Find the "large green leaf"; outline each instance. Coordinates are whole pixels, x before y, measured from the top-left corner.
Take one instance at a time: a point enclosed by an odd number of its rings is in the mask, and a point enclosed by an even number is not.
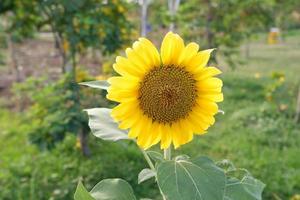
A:
[[[102,89],[107,90],[110,85],[109,84],[107,81],[90,81],[88,82],[84,82],[78,83],[81,85],[88,86],[92,88]]]
[[[105,179],[98,183],[90,192],[91,196],[92,196],[97,200],[136,200],[136,198],[130,185],[125,181],[121,179]]]
[[[261,200],[262,198],[262,193],[265,186],[265,184],[249,175],[246,175],[240,180],[236,178],[228,178],[226,185],[225,192],[225,196],[224,200]]]
[[[190,160],[183,156],[173,161],[167,161],[160,163],[157,167],[157,174],[158,184],[161,190],[168,200],[223,200],[225,185],[225,175],[223,171],[215,165],[213,161],[206,157],[200,157],[196,159]]]
[[[74,195],[74,199],[77,200],[95,200],[85,188],[81,182],[79,182],[75,193]]]
[[[130,185],[125,181],[121,179],[106,179],[101,181],[89,192],[87,191],[81,182],[79,182],[74,197],[75,200],[136,200],[132,189]]]
[[[92,109],[88,109],[84,110],[88,113],[89,119],[89,125],[92,132],[95,136],[105,140],[115,141],[125,139],[129,139],[126,131],[121,130],[118,128],[118,124],[114,121],[110,115],[111,111],[111,109],[105,108],[94,108]]]

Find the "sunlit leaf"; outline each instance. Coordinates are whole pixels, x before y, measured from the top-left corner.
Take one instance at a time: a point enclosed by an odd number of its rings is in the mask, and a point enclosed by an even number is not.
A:
[[[82,82],[78,84],[86,86],[93,88],[102,89],[107,90],[109,86],[109,83],[106,81],[91,81],[87,82]]]
[[[151,178],[155,177],[156,174],[155,171],[152,170],[148,168],[144,169],[139,173],[138,178],[138,182],[139,184]]]
[[[118,124],[114,121],[110,115],[111,111],[111,109],[105,108],[94,108],[92,109],[88,109],[84,110],[88,113],[89,119],[89,126],[92,132],[95,136],[100,138],[104,140],[116,141],[118,140],[129,139],[127,135],[127,132],[118,128]]]

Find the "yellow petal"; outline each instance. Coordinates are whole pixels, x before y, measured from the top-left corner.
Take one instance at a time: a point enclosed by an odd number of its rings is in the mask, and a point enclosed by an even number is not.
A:
[[[156,144],[161,140],[162,130],[162,125],[156,122],[154,122],[154,126],[151,128],[153,128],[152,131],[153,138],[152,139],[152,143],[150,145],[152,146]]]
[[[149,68],[153,67],[152,59],[151,54],[150,56],[147,52],[147,48],[146,50],[143,44],[139,41],[135,41],[133,44],[133,50],[135,53],[144,64],[145,66],[149,66],[147,67]]]
[[[205,131],[195,132],[194,134],[198,135],[202,135],[208,132],[204,130]]]
[[[179,59],[184,49],[184,42],[182,38],[177,34],[175,34],[171,32],[169,32],[165,37],[163,40],[161,48],[161,53],[162,61],[164,65],[172,65],[179,66]]]
[[[190,116],[188,117],[187,117],[184,119],[182,119],[183,122],[182,123],[183,125],[188,127],[189,130],[192,130],[193,133],[201,131],[202,133],[203,129],[198,125],[198,122],[195,123]],[[203,126],[202,124],[201,126]]]
[[[208,100],[202,99],[198,99],[197,102],[197,104],[195,108],[193,109],[197,110],[198,109],[203,110],[203,112],[213,115],[217,113],[218,111],[218,105],[214,102]]]
[[[143,75],[144,73],[144,69],[139,66],[138,66],[133,63],[128,59],[120,56],[117,56],[116,59],[116,64],[113,65],[113,67],[118,74],[125,76],[129,74],[132,76],[139,77]]]
[[[209,123],[207,124],[212,125],[215,123],[215,118],[211,115],[205,114],[200,110],[202,109],[196,110],[194,108],[193,113],[200,121],[201,121],[205,123]]]
[[[157,143],[160,139],[160,135],[159,135],[160,133],[158,129],[159,129],[159,124],[156,122],[151,122],[149,123],[150,125],[149,130],[147,134],[145,135],[144,142],[145,140],[144,145],[144,149],[148,149],[149,148],[153,145]]]
[[[184,133],[182,133],[178,123],[175,123],[171,125],[172,141],[175,148],[175,149],[179,147],[180,145],[181,140],[183,140],[182,138],[182,134]]]
[[[137,90],[139,87],[140,79],[132,77],[112,77],[108,79],[108,83],[110,83],[112,88],[126,89],[131,90]]]
[[[145,115],[141,114],[140,117],[135,123],[130,130],[128,134],[128,135],[130,138],[134,138],[139,137],[143,130],[143,126],[145,126],[147,121],[147,117]]]
[[[195,79],[199,81],[208,78],[221,74],[222,72],[218,69],[214,67],[206,67],[202,69],[199,73],[195,75]]]
[[[191,114],[189,115],[188,120],[192,123],[194,127],[194,131],[199,133],[204,131],[207,130],[210,125],[208,125],[210,124],[203,121],[202,120],[202,119],[198,117],[199,116],[193,113],[189,113]]]
[[[171,125],[172,131],[172,136],[173,142],[175,149],[182,145],[188,143],[186,142],[190,141],[190,138],[192,138],[192,130],[188,129],[188,127],[180,121],[179,121]]]
[[[113,108],[111,112],[111,116],[116,120],[119,121],[125,119],[129,116],[130,116],[135,113],[138,108],[138,103],[137,105],[136,101],[128,101],[130,102],[125,102],[121,103]]]
[[[179,58],[178,63],[179,65],[184,67],[189,61],[190,59],[196,55],[199,49],[199,45],[193,42],[191,43],[189,43],[183,50]]]
[[[222,80],[218,78],[212,77],[213,78],[209,78],[199,81],[196,82],[196,85],[199,90],[205,91],[211,89],[217,89],[222,87],[223,85],[223,84]]]
[[[193,130],[189,123],[186,123],[182,120],[179,122],[182,129],[185,135],[185,140],[181,142],[181,145],[185,144],[191,141],[192,141],[193,137]]]
[[[225,99],[224,98],[222,93],[210,93],[208,94],[202,94],[198,95],[199,100],[200,99],[204,99],[216,102],[221,102]]]
[[[174,35],[176,35],[172,32],[168,32],[164,38],[161,45],[161,56],[162,62],[164,65],[168,65],[171,63],[172,55],[173,45],[174,39]]]
[[[188,117],[185,118],[180,121],[181,125],[182,128],[183,126],[186,130],[190,130],[185,132],[194,132],[195,130],[193,125],[188,119]],[[189,137],[191,137],[190,135]]]
[[[138,97],[138,90],[128,90],[120,89],[111,87],[107,90],[108,92],[108,94],[106,96],[107,99],[118,102],[125,102],[133,100],[136,100]]]
[[[137,66],[144,72],[142,73],[146,73],[152,66],[148,65],[150,64],[148,63],[143,59],[141,57],[137,52],[130,48],[127,48],[125,51],[126,54],[131,63],[132,63],[136,66]]]
[[[177,34],[174,34],[174,38],[172,55],[172,59],[170,64],[175,64],[173,65],[179,66],[179,60],[182,53],[183,55],[184,46],[184,42],[182,38]]]
[[[156,67],[159,67],[161,65],[160,60],[160,56],[158,51],[155,46],[154,46],[152,42],[145,38],[139,38],[139,40],[144,47],[144,51],[145,50],[147,55],[151,58],[152,62],[152,65]]]
[[[128,137],[134,139],[138,137],[140,133],[138,129],[137,130],[137,126],[135,126],[131,128],[128,133]]]
[[[138,129],[140,133],[139,134],[137,138],[137,143],[142,149],[146,149],[149,148],[150,141],[151,129],[152,122],[150,121],[152,120],[145,116],[144,116],[139,124],[140,125],[136,125],[139,127]]]
[[[122,121],[120,122],[119,127],[121,129],[128,129],[134,126],[141,117],[141,115],[140,111],[136,108],[133,108],[132,106],[131,111],[133,111],[125,115],[124,114],[120,117],[118,117],[124,121]]]
[[[199,52],[187,62],[185,66],[187,70],[191,72],[196,73],[200,70],[202,70],[207,64],[209,60],[211,52],[215,49],[208,49]]]

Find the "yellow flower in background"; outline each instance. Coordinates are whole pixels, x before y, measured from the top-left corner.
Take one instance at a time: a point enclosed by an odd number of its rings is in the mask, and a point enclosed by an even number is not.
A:
[[[279,82],[283,83],[285,81],[285,77],[283,76],[279,78]]]
[[[288,106],[287,104],[280,104],[279,106],[279,110],[282,111],[283,111],[287,110]]]
[[[300,200],[300,195],[298,194],[294,195],[291,199],[292,200]]]
[[[67,40],[63,40],[63,50],[66,52],[68,52],[70,47],[69,44]]]
[[[218,107],[216,103],[223,101],[223,95],[221,91],[222,85],[222,81],[214,76],[222,72],[214,67],[207,67],[207,65],[212,49],[199,51],[199,46],[195,43],[190,43],[185,46],[183,40],[179,35],[169,32],[163,40],[161,47],[160,54],[150,41],[145,38],[141,38],[133,44],[133,48],[126,48],[126,57],[117,56],[113,69],[121,76],[111,78],[107,81],[111,84],[108,90],[107,99],[121,103],[113,109],[111,115],[118,122],[121,129],[130,129],[128,134],[130,138],[137,138],[137,143],[141,148],[146,149],[161,141],[161,149],[166,149],[173,143],[174,147],[176,148],[192,140],[194,134],[201,134],[205,133],[209,126],[213,125],[215,121],[214,116],[218,111]]]
[[[254,74],[254,77],[257,79],[261,78],[261,74],[257,72],[257,73]]]
[[[102,74],[97,76],[96,75],[95,79],[101,81],[106,80],[111,77],[110,75]]]
[[[76,68],[76,76],[75,78],[77,83],[83,82],[91,79],[91,77],[87,71],[79,68]]]

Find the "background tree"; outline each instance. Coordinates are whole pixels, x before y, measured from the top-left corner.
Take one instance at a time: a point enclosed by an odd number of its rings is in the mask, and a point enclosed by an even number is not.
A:
[[[118,0],[107,1],[97,0],[86,1],[82,0],[71,1],[65,0],[19,0],[9,1],[5,0],[0,8],[0,16],[5,19],[7,25],[5,30],[9,36],[8,44],[13,48],[13,41],[21,41],[26,38],[34,36],[38,31],[44,30],[50,30],[52,32],[56,48],[58,49],[62,59],[62,72],[69,74],[63,79],[63,83],[67,86],[62,88],[72,99],[72,103],[66,108],[71,111],[75,109],[77,116],[73,117],[70,123],[80,125],[77,132],[82,148],[84,154],[88,155],[87,142],[87,136],[89,131],[87,127],[87,122],[83,113],[78,111],[81,109],[79,87],[76,82],[77,61],[80,54],[87,51],[88,48],[99,50],[103,54],[112,53],[124,45],[129,39],[130,24],[126,18],[125,13],[127,4]],[[36,101],[40,100],[41,110],[47,110],[52,114],[51,123],[61,123],[60,109],[54,109],[50,108],[57,105],[57,99],[49,102],[45,100],[45,104],[41,103],[41,99],[35,99]],[[64,134],[60,134],[60,131],[56,131],[57,135],[52,134],[54,143],[64,138]],[[46,117],[43,117],[44,122],[40,124],[40,128],[49,132],[49,128],[45,128],[45,124],[49,124]],[[52,86],[53,93],[65,94],[56,86]],[[41,134],[39,140],[34,141],[47,141],[47,134]],[[12,57],[16,67],[18,67],[17,59],[12,52]],[[20,76],[17,69],[17,78]],[[63,130],[65,132],[71,131]],[[73,127],[79,127],[74,125]],[[43,146],[48,147],[48,145]]]
[[[253,33],[264,30],[268,27],[270,19],[270,2],[267,0],[262,1],[254,0],[249,0],[245,1],[241,0],[232,0],[228,1],[216,0],[203,0],[199,1],[193,0],[191,1],[182,2],[178,12],[180,26],[183,33],[199,41],[203,45],[202,48],[213,48],[217,47],[224,56],[231,67],[234,67],[237,60],[233,57],[238,53],[238,48],[242,43],[246,39]]]

